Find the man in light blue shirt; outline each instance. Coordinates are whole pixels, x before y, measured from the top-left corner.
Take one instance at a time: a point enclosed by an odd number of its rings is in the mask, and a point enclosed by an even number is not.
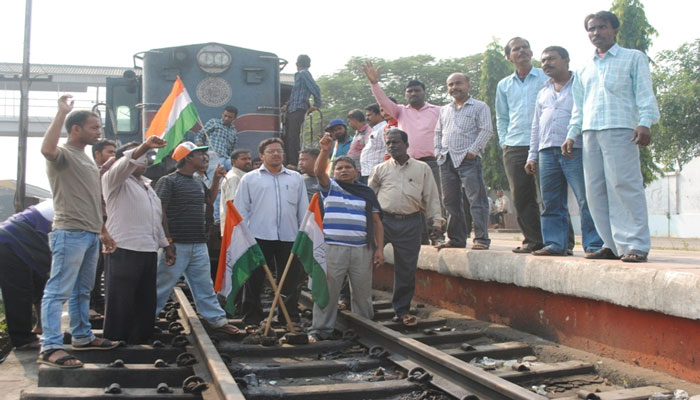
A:
[[[638,146],[647,146],[650,141],[650,126],[659,120],[659,111],[653,92],[647,56],[640,51],[622,48],[615,42],[620,23],[614,14],[605,10],[585,17],[584,24],[596,52],[584,67],[577,72],[573,85],[574,106],[566,140],[562,147],[564,156],[575,157],[571,154],[576,137],[583,136],[583,151],[582,156],[585,169],[585,183],[591,213],[597,229],[604,242],[604,248],[586,258],[603,259],[621,258],[625,262],[645,262],[651,245],[648,224],[647,208],[641,172]]]
[[[522,245],[512,250],[517,253],[529,253],[543,248],[540,226],[540,215],[537,200],[537,191],[534,177],[525,173],[523,167],[527,161],[532,123],[537,95],[547,79],[542,70],[531,65],[532,53],[528,40],[518,37],[509,40],[504,49],[506,58],[514,64],[515,72],[501,80],[497,86],[496,101],[496,116],[499,144],[503,150],[503,161],[517,216],[517,220],[524,237]]]
[[[283,165],[284,156],[283,141],[278,138],[267,138],[258,145],[259,155],[264,162],[259,168],[244,175],[241,180],[233,202],[263,251],[268,265],[275,268],[278,282],[282,275],[300,224],[308,207],[308,199],[305,185],[301,176],[298,172],[286,169]],[[260,297],[265,277],[264,269],[258,268],[253,273],[244,286],[241,310],[244,323],[254,325],[260,323],[266,316],[263,312]],[[287,309],[293,322],[299,320],[298,310],[299,289],[303,275],[301,266],[296,259],[291,265],[281,291]]]
[[[603,243],[596,230],[587,204],[585,191],[583,165],[581,158],[581,140],[577,140],[572,151],[576,156],[573,160],[562,156],[560,149],[561,144],[565,141],[573,103],[571,89],[574,75],[569,71],[569,54],[563,47],[552,46],[545,49],[542,54],[542,69],[550,78],[538,94],[531,134],[528,161],[525,167],[526,173],[533,175],[538,172],[544,209],[541,216],[542,235],[545,247],[532,253],[538,256],[549,256],[566,255],[570,218],[567,205],[568,185],[572,188],[580,209],[581,223],[584,250],[588,254],[593,253],[601,248]]]

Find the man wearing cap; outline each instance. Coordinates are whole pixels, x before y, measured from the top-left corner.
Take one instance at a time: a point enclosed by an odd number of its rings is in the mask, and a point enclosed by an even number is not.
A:
[[[162,208],[160,200],[150,184],[150,179],[142,176],[148,166],[147,155],[148,150],[164,147],[166,142],[154,134],[140,145],[136,142],[128,143],[116,151],[114,164],[102,177],[102,188],[108,211],[107,227],[117,246],[113,252],[105,255],[105,317],[103,330],[104,336],[116,340],[124,340],[131,344],[145,343],[153,334],[153,317],[156,305],[156,280],[157,250],[164,247],[167,264],[172,265],[175,260],[175,247],[168,242],[162,227]]]
[[[158,262],[157,293],[156,314],[162,309],[179,278],[184,274],[192,292],[198,312],[211,326],[224,333],[233,334],[238,333],[238,329],[227,322],[226,314],[217,301],[210,274],[210,261],[206,242],[205,227],[205,204],[213,202],[218,192],[219,182],[226,172],[224,166],[218,166],[214,174],[211,192],[202,181],[193,177],[194,173],[206,167],[208,162],[207,153],[208,146],[197,146],[193,143],[186,141],[177,146],[172,155],[177,164],[176,171],[159,179],[155,189],[162,203],[163,217],[163,227],[168,241],[174,245],[177,257],[173,265],[168,264],[166,251],[160,250]]]
[[[329,123],[325,129],[325,132],[329,132],[334,141],[331,156],[331,169],[333,166],[334,162],[337,158],[348,154],[352,141],[352,137],[349,136],[347,132],[347,124],[341,119],[334,119]]]

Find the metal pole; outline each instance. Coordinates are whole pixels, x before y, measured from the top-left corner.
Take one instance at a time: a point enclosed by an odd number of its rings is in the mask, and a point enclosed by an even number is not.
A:
[[[16,189],[14,202],[16,213],[25,209],[26,177],[27,135],[28,137],[28,100],[30,81],[30,66],[29,62],[30,50],[31,18],[32,0],[26,0],[24,40],[23,63],[22,76],[20,82],[20,89],[21,93],[18,142],[18,159]]]

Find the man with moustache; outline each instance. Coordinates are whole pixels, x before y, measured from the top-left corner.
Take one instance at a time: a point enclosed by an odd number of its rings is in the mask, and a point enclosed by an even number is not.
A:
[[[616,15],[606,10],[585,17],[584,26],[596,50],[585,66],[577,72],[573,85],[574,104],[566,141],[561,148],[564,156],[573,157],[574,143],[579,136],[583,137],[582,157],[585,168],[585,184],[591,214],[598,232],[604,243],[602,249],[586,257],[596,259],[610,259],[621,258],[623,262],[646,262],[651,245],[646,200],[641,172],[638,146],[647,146],[651,139],[650,126],[658,121],[660,116],[652,85],[647,56],[639,51],[620,47],[615,40],[621,23]]]
[[[315,193],[320,193],[321,188],[315,173],[314,167],[317,159],[320,153],[319,149],[307,148],[299,152],[298,172],[301,174],[305,185],[309,202]]]
[[[563,156],[560,150],[565,139],[573,105],[572,89],[573,75],[569,70],[569,55],[565,48],[557,46],[546,47],[542,54],[542,69],[550,78],[538,95],[532,127],[528,160],[524,170],[531,176],[538,172],[544,209],[541,216],[541,223],[544,248],[534,251],[532,255],[543,256],[566,255],[570,218],[567,205],[568,195],[568,186],[571,186],[580,208],[580,219],[584,250],[588,255],[597,251],[602,247],[602,241],[597,232],[589,211],[584,183],[583,165],[581,155],[581,139],[577,140],[572,151],[574,158],[570,159]]]
[[[462,201],[464,192],[470,204],[469,210],[475,230],[474,244],[470,247],[474,250],[488,250],[490,243],[488,232],[489,202],[483,178],[480,153],[485,147],[492,134],[491,115],[488,106],[483,102],[474,99],[468,94],[471,87],[468,76],[462,73],[453,73],[446,80],[449,95],[455,100],[451,103],[442,107],[435,131],[435,152],[440,169],[444,205],[448,213],[447,233],[449,240],[446,247],[465,247],[468,234]]]
[[[367,142],[362,150],[360,158],[360,163],[361,175],[367,179],[369,176],[373,167],[384,160],[385,150],[383,130],[387,123],[382,116],[379,105],[375,103],[370,105],[365,108],[365,113],[366,119],[371,127],[372,131],[367,138]]]
[[[220,190],[221,200],[219,206],[219,212],[222,221],[226,221],[226,204],[228,200],[233,201],[237,190],[241,180],[244,175],[252,170],[252,162],[250,150],[240,149],[234,151],[231,155],[232,167],[226,174],[222,181]],[[225,224],[219,224],[222,237],[224,233]]]

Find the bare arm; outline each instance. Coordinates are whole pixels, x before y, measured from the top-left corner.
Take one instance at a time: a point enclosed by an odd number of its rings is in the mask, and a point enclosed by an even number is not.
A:
[[[373,231],[375,242],[376,247],[375,252],[373,259],[373,264],[375,268],[380,266],[384,264],[384,253],[383,255],[384,247],[384,234],[382,221],[378,213],[372,213],[373,223]]]
[[[329,133],[325,133],[320,142],[320,153],[316,160],[315,166],[314,168],[315,174],[319,183],[322,187],[327,188],[330,182],[330,178],[326,171],[331,148],[333,144],[333,141]]]
[[[214,174],[210,190],[209,197],[206,201],[210,204],[213,204],[219,192],[220,184],[221,179],[226,176],[226,171],[225,167],[219,164],[216,168]]]
[[[74,101],[69,99],[73,97],[70,95],[62,95],[58,101],[58,110],[55,118],[53,119],[46,132],[42,143],[41,152],[46,159],[53,162],[58,156],[58,142],[60,138],[61,130],[67,116],[73,108]]]

